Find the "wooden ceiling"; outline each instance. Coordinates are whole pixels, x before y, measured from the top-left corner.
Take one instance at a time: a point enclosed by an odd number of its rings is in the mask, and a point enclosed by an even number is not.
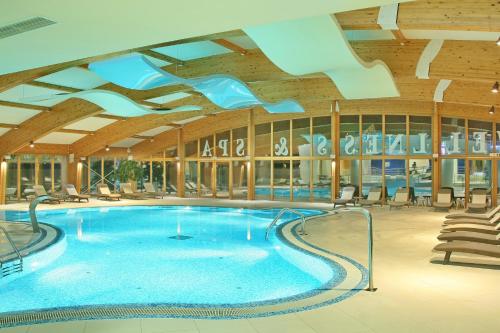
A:
[[[232,31],[156,45],[149,45],[136,49],[0,76],[0,92],[23,84],[69,92],[80,91],[76,88],[34,81],[43,76],[76,66],[85,67],[90,62],[136,51],[172,64],[163,68],[182,77],[194,77],[213,74],[231,74],[246,82],[257,95],[269,101],[277,101],[284,98],[294,98],[305,106],[306,115],[324,114],[329,112],[333,100],[340,101],[342,113],[405,112],[431,114],[434,109],[434,95],[438,82],[443,79],[453,80],[444,94],[444,103],[439,103],[443,114],[462,116],[500,121],[500,112],[491,116],[487,111],[493,104],[500,111],[500,96],[491,92],[492,85],[500,79],[500,47],[492,40],[446,40],[430,67],[428,80],[417,79],[415,74],[418,61],[429,40],[405,38],[405,31],[431,30],[435,33],[453,31],[500,32],[500,5],[499,1],[427,0],[400,4],[397,21],[400,30],[392,31],[396,39],[351,41],[353,48],[361,58],[367,61],[380,59],[388,65],[394,76],[401,94],[399,98],[364,101],[345,101],[329,78],[321,73],[298,77],[281,71],[258,49],[245,49],[228,39],[245,36],[241,30]],[[108,83],[97,88],[118,92],[142,104],[155,107],[173,107],[190,104],[200,105],[204,110],[164,115],[152,115],[128,119],[102,114],[103,110],[93,104],[77,99],[70,99],[51,107],[37,106],[0,100],[0,110],[3,106],[36,110],[42,112],[19,124],[4,124],[0,116],[0,128],[10,128],[0,139],[0,155],[31,151],[25,148],[29,143],[53,132],[78,133],[86,136],[69,145],[49,145],[37,144],[36,153],[73,153],[78,156],[87,156],[101,151],[104,147],[155,128],[197,116],[218,115],[201,119],[184,126],[189,134],[184,136],[203,135],[207,130],[214,131],[243,125],[246,120],[241,111],[225,112],[185,86],[173,86],[144,91],[130,90]],[[214,42],[234,52],[185,61],[150,50],[159,47],[206,40]],[[335,14],[344,30],[380,30],[377,20],[379,7]],[[176,139],[176,131],[172,130],[154,136],[154,140],[144,136],[138,136],[145,140],[131,148],[135,155],[148,156],[166,147]],[[88,117],[102,117],[119,120],[95,131],[63,129],[67,126]],[[191,96],[162,105],[144,100],[177,92],[187,92]],[[284,116],[272,116],[258,109],[258,121],[277,119]]]

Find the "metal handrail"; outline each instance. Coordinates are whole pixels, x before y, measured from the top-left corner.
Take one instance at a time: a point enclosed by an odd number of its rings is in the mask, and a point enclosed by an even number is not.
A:
[[[5,235],[11,246],[14,250],[20,262],[21,264],[22,262],[22,257],[18,249],[10,236],[8,232],[5,228],[0,226],[0,230],[2,230]],[[1,260],[0,263],[1,265]]]
[[[366,218],[368,226],[368,265],[369,285],[367,290],[372,292],[376,290],[373,285],[373,232],[372,221],[373,221],[371,212],[364,208],[358,207],[349,207],[347,208],[342,208],[336,209],[331,211],[332,214],[351,213],[360,213]]]
[[[304,214],[296,210],[289,208],[283,208],[268,226],[266,229],[265,239],[268,240],[270,232],[273,226],[278,222],[282,215],[286,212],[290,212],[300,216],[301,220],[301,233],[305,235],[305,226],[306,218]]]
[[[36,213],[36,208],[38,204],[46,200],[50,200],[50,197],[46,195],[41,195],[32,200],[29,206],[29,211],[32,228],[34,233],[38,233],[40,232],[40,228],[37,220]]]

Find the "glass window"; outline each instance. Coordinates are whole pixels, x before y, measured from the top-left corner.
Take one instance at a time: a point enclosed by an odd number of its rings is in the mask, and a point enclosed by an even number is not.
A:
[[[266,156],[270,156],[271,142],[271,124],[268,123],[266,124],[255,125],[255,156],[263,157]]]
[[[15,200],[19,198],[20,196],[17,186],[17,180],[18,164],[17,157],[12,156],[12,158],[8,160],[7,161],[7,170],[6,193],[6,200]]]
[[[185,144],[185,157],[190,158],[196,158],[198,155],[198,140],[194,140],[196,141],[191,141]]]
[[[376,115],[364,115],[362,118],[362,122],[363,138],[362,142],[363,148],[363,155],[382,155],[382,116]]]
[[[242,157],[247,155],[248,153],[248,139],[247,141],[248,128],[246,127],[241,127],[243,128],[233,129],[232,132],[232,141],[233,139],[232,148],[232,156],[235,157]]]
[[[154,186],[157,191],[163,191],[163,176],[164,178],[163,162],[159,161],[153,161],[153,176],[152,181]]]
[[[293,201],[310,201],[310,171],[311,160],[295,160],[292,161],[293,169]]]
[[[332,162],[329,160],[314,160],[313,163],[313,197],[314,201],[320,201],[331,202],[331,182]]]
[[[359,188],[360,183],[359,180],[360,173],[359,164],[359,160],[340,160],[340,188],[342,188],[349,185],[353,185]]]
[[[212,196],[213,191],[212,188],[212,171],[213,163],[211,162],[200,162],[200,186],[201,196]]]
[[[331,130],[331,116],[324,117],[317,117],[313,118],[313,156],[329,157],[332,153]]]
[[[216,196],[219,197],[224,198],[228,198],[229,196],[229,163],[225,162],[219,162],[217,163],[216,164]]]
[[[385,165],[385,170],[384,174],[385,180],[385,185],[387,192],[388,197],[392,198],[397,190],[398,188],[407,187],[406,180],[406,160],[400,159],[390,159],[384,161]]]
[[[104,180],[106,184],[107,184],[111,191],[118,190],[118,187],[114,187],[116,186],[117,178],[115,167],[115,163],[113,158],[105,158],[104,161]],[[143,181],[139,179],[136,185],[136,188],[140,188],[140,183]],[[149,169],[148,169],[144,172],[144,176],[150,177],[149,176]],[[134,186],[133,183],[132,186]]]
[[[487,189],[489,192],[491,189],[491,178],[492,180],[491,173],[491,160],[469,160],[469,189],[472,190],[478,188]]]
[[[441,159],[441,187],[450,187],[454,189],[454,197],[464,197],[465,189],[465,159]]]
[[[213,143],[214,137],[211,135],[200,139],[200,157],[205,157],[205,158],[214,156],[214,141]]]
[[[305,118],[301,119],[294,119],[292,122],[292,144],[293,142],[292,152],[293,156],[307,157],[311,156],[311,143],[310,122],[310,118]]]
[[[271,197],[271,189],[270,185],[271,177],[271,161],[257,160],[255,163],[255,195],[256,199],[263,200],[269,200]]]
[[[385,116],[385,153],[388,155],[405,155],[407,151],[406,146],[406,116],[394,116]]]
[[[468,155],[484,155],[488,154],[492,152],[492,123],[488,122],[478,121],[472,120],[468,120]]]
[[[90,157],[90,189],[92,193],[98,192],[97,191],[97,185],[101,183],[102,183],[101,168],[101,158],[99,157]]]
[[[42,185],[45,189],[48,192],[52,192],[52,167],[51,156],[45,155],[43,155],[38,157],[39,168],[38,181],[38,185]]]
[[[230,131],[225,131],[227,132],[217,133],[216,136],[216,156],[221,157],[229,157],[230,155]]]
[[[347,156],[358,155],[360,151],[359,123],[359,116],[355,115],[356,116],[340,116],[340,156]]]
[[[413,188],[413,191],[416,197],[430,197],[432,194],[432,159],[410,159],[409,162],[410,167],[409,174],[410,180],[409,178],[410,187]]]
[[[197,174],[198,162],[196,161],[187,161],[186,163],[185,161],[184,179],[186,188],[185,193],[186,196],[193,196],[197,195],[198,189]]]
[[[431,117],[423,116],[410,116],[410,154],[414,155],[421,154],[432,154],[432,121]]]
[[[242,161],[233,161],[233,184],[232,195],[234,199],[246,199],[248,194],[247,179],[247,166],[246,162]]]
[[[62,191],[63,187],[66,185],[68,177],[67,176],[67,164],[68,162],[66,156],[55,156],[54,159],[54,189],[57,193],[58,192]]]
[[[382,160],[377,160],[362,160],[362,195],[367,196],[369,191],[371,187],[376,186],[382,186]]]
[[[179,162],[170,161],[166,161],[166,176],[167,180],[166,185],[166,189],[167,193],[172,195],[176,195],[177,191],[177,163]]]
[[[274,200],[286,201],[290,201],[290,161],[274,161],[273,166],[273,196]]]
[[[283,156],[290,156],[290,121],[286,120],[284,121],[273,122],[273,155],[278,157]]]
[[[170,147],[165,150],[165,157],[169,158],[173,158],[178,156],[177,152],[177,148],[175,145],[174,147]]]
[[[86,194],[90,193],[89,184],[89,172],[88,159],[81,161],[82,165],[81,178],[81,186],[80,191],[82,194]]]
[[[447,118],[442,118],[441,121],[441,155],[464,154],[465,152],[465,119]]]

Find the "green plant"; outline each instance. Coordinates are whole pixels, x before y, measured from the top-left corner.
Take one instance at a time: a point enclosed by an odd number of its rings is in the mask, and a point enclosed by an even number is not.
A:
[[[139,162],[131,160],[127,160],[121,162],[118,169],[118,177],[120,182],[123,183],[130,181],[136,181],[143,178],[144,170],[141,166]]]

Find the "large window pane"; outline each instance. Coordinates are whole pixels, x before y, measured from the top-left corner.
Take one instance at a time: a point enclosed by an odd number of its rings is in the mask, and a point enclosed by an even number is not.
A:
[[[185,157],[190,158],[196,158],[198,155],[198,141],[196,140],[192,141],[191,141],[185,144]]]
[[[378,187],[382,186],[382,160],[362,160],[362,193],[365,197],[368,193],[371,187]]]
[[[310,201],[310,171],[311,160],[304,160],[300,161],[294,160],[296,161],[292,161],[293,169],[293,201]]]
[[[374,115],[367,115],[362,117],[362,122],[363,138],[362,142],[363,148],[363,155],[382,155],[382,116]]]
[[[271,179],[271,161],[259,160],[255,162],[255,198],[261,200],[269,200],[271,197],[270,183]]]
[[[432,154],[432,121],[431,117],[423,116],[410,116],[410,154],[414,155],[423,154]]]
[[[442,155],[465,154],[465,119],[447,118],[442,118],[441,121],[441,153]]]
[[[387,189],[387,195],[392,198],[394,195],[397,189],[402,187],[406,187],[406,160],[400,159],[391,159],[389,160],[385,160],[385,173],[384,171],[385,179],[385,186]]]
[[[201,196],[212,196],[213,191],[212,188],[212,171],[213,163],[211,162],[200,162],[200,186]]]
[[[387,155],[403,155],[407,153],[406,144],[406,116],[385,116],[385,151]]]
[[[307,157],[311,156],[311,143],[310,122],[310,118],[305,118],[301,119],[296,119],[292,121],[292,139],[293,145],[292,150],[293,156]]]
[[[102,183],[101,168],[101,158],[99,157],[90,157],[90,190],[93,194],[97,192],[97,185],[101,183]]]
[[[55,156],[54,159],[54,189],[57,193],[58,192],[62,191],[67,182],[68,177],[67,176],[67,165],[68,161],[66,156]]]
[[[409,159],[410,167],[409,175],[410,179],[410,187],[413,187],[416,196],[425,197],[430,197],[432,194],[432,160],[428,159]]]
[[[178,162],[171,161],[167,161],[166,164],[166,170],[167,184],[166,189],[167,193],[171,194],[172,195],[176,195],[177,193],[177,166]]]
[[[213,143],[214,137],[211,135],[200,139],[200,157],[204,158],[213,157],[214,155],[214,141]]]
[[[246,199],[248,194],[247,181],[247,163],[243,161],[233,161],[233,184],[232,195],[234,199]]]
[[[16,200],[20,194],[18,193],[17,182],[17,178],[18,164],[17,157],[12,157],[12,159],[7,160],[7,173],[6,196],[6,200]]]
[[[35,157],[32,155],[20,155],[21,163],[21,192],[23,196],[29,195],[34,193],[33,189],[33,185],[35,185]]]
[[[359,125],[359,116],[355,115],[356,116],[340,116],[340,156],[348,156],[355,155],[359,154],[360,148]]]
[[[359,188],[360,183],[359,178],[360,172],[359,174],[360,168],[359,170],[360,165],[359,160],[340,160],[340,186],[341,190],[344,186],[350,185],[354,185]]]
[[[271,146],[271,124],[268,123],[266,124],[255,125],[255,156],[261,157],[265,157],[270,156]]]
[[[329,160],[314,160],[313,163],[313,201],[323,201],[327,202],[331,201],[331,172],[332,162]]]
[[[232,148],[232,156],[235,157],[240,157],[247,156],[248,154],[248,139],[247,141],[248,128],[246,127],[241,127],[243,128],[233,129],[232,132],[232,141],[233,139]]]
[[[114,159],[112,158],[105,158],[104,161],[104,180],[106,184],[107,184],[111,191],[118,190],[116,186],[117,180],[117,175],[116,173]],[[140,184],[142,183],[142,180],[138,180],[136,186],[136,188],[140,188]],[[145,176],[146,174],[149,178],[149,169],[144,172]],[[134,184],[131,185],[134,186]]]
[[[186,188],[185,195],[188,196],[196,196],[198,191],[197,178],[197,174],[198,162],[196,161],[187,161],[186,163],[185,161],[185,166],[184,175]]]
[[[224,131],[226,132],[218,133],[216,135],[216,156],[221,157],[229,157],[230,155],[230,131]]]
[[[492,150],[492,123],[488,122],[469,120],[468,123],[468,136],[469,141],[468,146],[468,155],[484,155],[489,154]]]
[[[154,186],[157,191],[163,190],[163,162],[159,161],[154,161],[153,164],[153,176],[152,181]]]
[[[325,117],[317,117],[313,118],[313,156],[317,156],[328,157],[333,153],[332,149],[331,134],[331,119],[330,115]]]
[[[489,192],[491,189],[491,169],[492,171],[491,164],[491,160],[469,160],[469,189],[472,190],[478,188],[487,189]]]
[[[43,186],[47,192],[52,192],[52,169],[51,156],[45,155],[43,155],[38,157],[39,168],[38,183],[38,184]]]
[[[273,122],[273,155],[278,157],[283,156],[290,156],[290,121],[286,120],[284,121]]]
[[[290,201],[290,161],[274,161],[273,176],[274,181],[273,192],[273,196],[274,200],[286,201]]]
[[[216,196],[222,198],[228,198],[229,196],[229,163],[222,163],[218,162],[217,164],[216,162]]]
[[[88,159],[81,161],[82,169],[81,174],[82,172],[81,181],[81,186],[80,191],[82,194],[86,194],[90,193],[89,184],[89,166]]]
[[[454,193],[455,197],[464,197],[465,187],[465,159],[441,159],[441,187],[450,187],[454,189]]]

